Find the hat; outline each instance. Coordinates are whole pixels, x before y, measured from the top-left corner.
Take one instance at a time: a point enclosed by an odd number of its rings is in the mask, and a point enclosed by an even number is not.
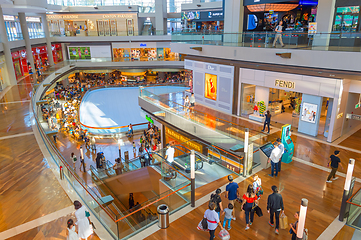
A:
[[[228,179],[229,181],[233,181],[233,176],[232,175],[228,175]]]

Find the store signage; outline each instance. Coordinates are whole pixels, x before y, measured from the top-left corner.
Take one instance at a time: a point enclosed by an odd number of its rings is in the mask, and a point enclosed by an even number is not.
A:
[[[347,114],[346,117],[348,119],[356,120],[361,121],[361,115],[349,114]]]
[[[208,18],[211,18],[218,17],[216,18],[223,17],[223,12],[215,12],[209,11],[208,14]]]
[[[40,17],[26,17],[26,21],[29,22],[41,22]]]
[[[202,21],[217,21],[221,20],[222,21],[224,16],[223,15],[223,11],[202,11],[204,12],[200,12],[200,18],[198,18]]]
[[[77,15],[61,15],[54,14],[50,15],[47,15],[47,18],[52,19],[77,19],[80,17]]]
[[[151,116],[150,118],[147,114],[146,116],[146,120],[153,124],[154,124],[154,122],[151,118]]]
[[[130,17],[130,15],[122,14],[115,14],[113,15],[103,15],[103,18],[126,18]]]
[[[6,21],[14,21],[15,20],[14,16],[8,15],[3,15],[3,19]]]
[[[277,79],[275,81],[275,86],[291,89],[295,89],[295,82],[290,81],[286,81]]]
[[[148,44],[142,43],[140,43],[140,47],[146,47],[147,45]]]
[[[216,70],[214,69],[216,68],[211,65],[207,65],[207,69],[210,70]]]
[[[202,145],[199,144],[195,142],[191,141],[189,141],[190,139],[169,128],[167,127],[164,129],[166,130],[165,134],[177,141],[181,144],[187,145],[190,148],[196,150],[194,151],[202,152]]]
[[[26,57],[26,51],[21,51],[21,57],[24,58]]]

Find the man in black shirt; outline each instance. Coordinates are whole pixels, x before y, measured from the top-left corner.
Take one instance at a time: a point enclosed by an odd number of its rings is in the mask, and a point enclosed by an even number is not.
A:
[[[274,217],[275,215],[276,226],[275,233],[278,234],[279,234],[279,218],[281,210],[283,212],[284,212],[284,208],[283,201],[281,194],[278,193],[278,190],[276,186],[274,185],[271,187],[273,192],[272,194],[268,196],[267,205],[267,210],[269,214],[270,212],[270,218],[269,225],[273,227],[274,227]]]
[[[330,158],[330,163],[329,161],[328,166],[331,166],[331,170],[332,169],[328,177],[326,182],[328,183],[332,183],[331,179],[331,177],[333,178],[332,180],[335,180],[339,178],[335,176],[338,169],[339,164],[340,166],[343,170],[343,167],[340,160],[339,155],[340,155],[340,151],[336,150],[335,152],[334,150],[334,155],[331,155]]]

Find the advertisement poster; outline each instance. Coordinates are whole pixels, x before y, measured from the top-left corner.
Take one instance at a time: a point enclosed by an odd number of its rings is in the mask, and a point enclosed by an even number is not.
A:
[[[190,11],[188,12],[182,12],[181,15],[181,19],[183,20],[187,20],[200,19],[200,12],[198,11]]]
[[[311,35],[316,34],[317,30],[317,22],[309,22],[308,31],[308,35]]]
[[[206,73],[205,76],[205,97],[214,100],[216,100],[217,96],[217,75],[210,74]]]
[[[302,121],[311,122],[309,123],[314,123],[316,122],[316,118],[318,105],[304,102],[302,106],[301,119]]]
[[[90,47],[69,47],[69,56],[71,60],[74,59],[91,59],[91,56]]]

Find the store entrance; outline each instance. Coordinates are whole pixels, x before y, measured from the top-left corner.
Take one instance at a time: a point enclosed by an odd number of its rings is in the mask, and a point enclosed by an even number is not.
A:
[[[270,111],[272,116],[271,121],[273,124],[279,127],[285,124],[291,124],[292,127],[298,129],[299,121],[301,110],[302,96],[303,94],[298,92],[288,91],[280,89],[272,89],[271,87],[269,94],[269,103],[268,108]],[[328,115],[329,98],[323,96],[318,129],[318,136],[322,138],[327,136],[328,131],[328,127],[326,127],[326,119]]]

